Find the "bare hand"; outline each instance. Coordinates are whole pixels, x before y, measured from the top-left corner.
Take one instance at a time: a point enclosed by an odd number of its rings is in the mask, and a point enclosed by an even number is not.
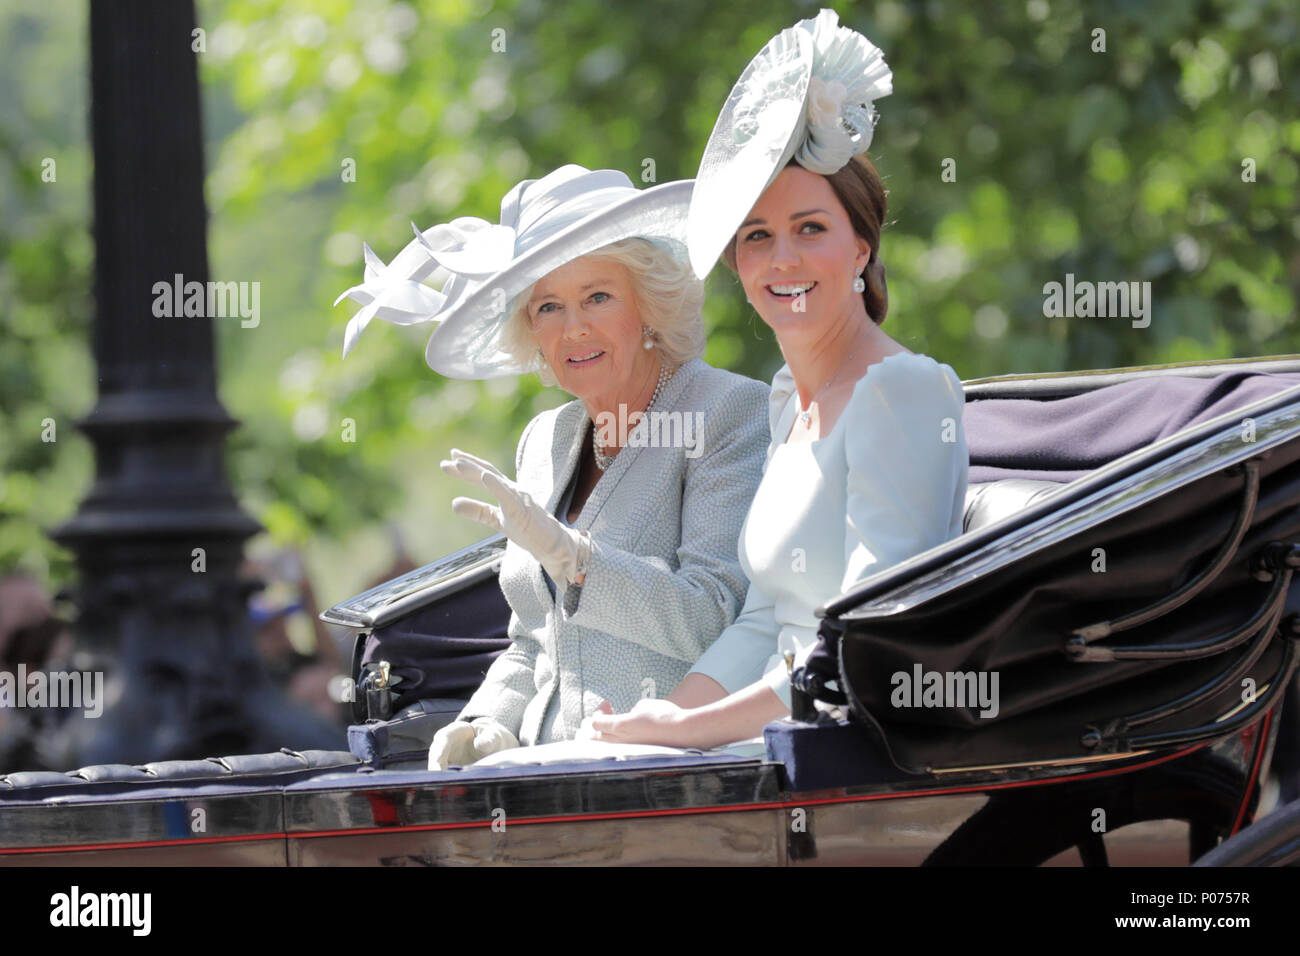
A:
[[[669,700],[648,698],[638,701],[626,715],[616,715],[606,709],[607,705],[584,721],[579,733],[579,738],[624,743],[635,743],[682,747],[692,746],[683,737],[682,721],[686,712]]]

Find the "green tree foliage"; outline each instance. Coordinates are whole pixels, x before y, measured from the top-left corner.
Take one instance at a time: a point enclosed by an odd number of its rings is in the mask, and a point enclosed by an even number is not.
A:
[[[94,473],[89,446],[75,431],[74,422],[93,402],[95,385],[88,338],[92,315],[89,157],[86,139],[87,101],[83,3],[17,1],[0,8],[0,37],[6,51],[0,65],[0,167],[0,574],[18,568],[47,579],[65,581],[70,570],[68,556],[50,542],[43,531],[70,516]]]
[[[352,303],[331,307],[336,294],[360,279],[362,240],[387,261],[421,228],[464,214],[496,219],[500,197],[515,182],[568,162],[623,169],[639,184],[691,176],[729,85],[765,40],[817,5],[761,0],[744,4],[428,0],[200,1],[214,279],[262,282],[262,322],[255,330],[219,320],[223,398],[245,425],[232,441],[233,476],[245,501],[278,540],[310,543],[315,567],[341,568],[335,587],[357,586],[369,572],[360,560],[381,521],[397,522],[419,560],[480,536],[446,507],[460,489],[437,473],[436,460],[456,444],[508,465],[523,422],[567,397],[528,378],[488,383],[444,382],[422,364],[425,331],[373,323],[345,363],[339,353]],[[881,254],[888,267],[891,335],[954,366],[962,377],[1299,352],[1300,216],[1295,199],[1300,138],[1300,18],[1287,0],[1156,0],[1143,4],[1062,0],[977,4],[920,0],[837,5],[841,18],[883,47],[895,76],[870,153],[891,193]],[[8,480],[38,484],[64,454],[12,439],[25,406],[85,408],[84,347],[86,250],[81,221],[44,203],[31,177],[30,117],[4,113],[6,202],[22,202],[29,229],[3,222],[3,286],[5,335],[5,374],[0,454]],[[737,281],[720,266],[710,282],[708,360],[762,379],[781,363],[771,336],[747,307]],[[1134,328],[1123,318],[1045,318],[1043,285],[1071,274],[1090,281],[1150,281],[1155,302],[1149,328]],[[85,44],[30,3],[25,17],[45,31],[23,47],[61,45],[62,68],[80,83]],[[40,376],[46,346],[84,377],[72,387]],[[61,148],[85,150],[61,114],[44,135]],[[75,82],[58,80],[71,104],[85,99]],[[9,509],[34,521],[35,502]]]

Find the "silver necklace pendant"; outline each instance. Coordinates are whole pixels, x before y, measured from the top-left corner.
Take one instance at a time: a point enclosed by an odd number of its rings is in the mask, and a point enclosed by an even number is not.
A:
[[[861,345],[860,341],[843,361],[837,369],[810,400],[807,408],[800,411],[798,417],[804,426],[810,426],[811,412],[813,406],[839,376],[852,360]]]

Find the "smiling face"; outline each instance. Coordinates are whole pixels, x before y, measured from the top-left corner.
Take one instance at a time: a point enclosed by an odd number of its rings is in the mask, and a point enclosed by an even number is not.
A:
[[[851,289],[854,278],[866,267],[871,253],[869,244],[855,233],[847,213],[826,178],[793,165],[786,167],[762,195],[738,231],[736,239],[736,269],[750,302],[779,338],[821,334],[828,325],[851,317],[858,311],[866,314],[862,296]]]
[[[647,382],[652,382],[658,375],[657,352],[643,348],[643,323],[636,300],[633,276],[623,264],[590,256],[576,259],[556,269],[535,284],[526,305],[527,322],[558,385],[592,407],[614,410],[620,402],[633,406]]]

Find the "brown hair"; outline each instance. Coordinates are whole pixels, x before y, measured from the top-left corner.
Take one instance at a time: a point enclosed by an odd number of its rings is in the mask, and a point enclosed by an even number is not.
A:
[[[879,325],[883,322],[887,312],[888,302],[884,264],[879,258],[881,232],[887,209],[886,193],[879,175],[865,153],[856,156],[837,172],[825,177],[848,216],[855,233],[869,244],[871,251],[869,262],[863,274],[866,286],[862,295],[868,316]],[[734,238],[724,249],[723,257],[730,270],[736,271],[736,244]],[[792,159],[788,165],[800,165]]]

